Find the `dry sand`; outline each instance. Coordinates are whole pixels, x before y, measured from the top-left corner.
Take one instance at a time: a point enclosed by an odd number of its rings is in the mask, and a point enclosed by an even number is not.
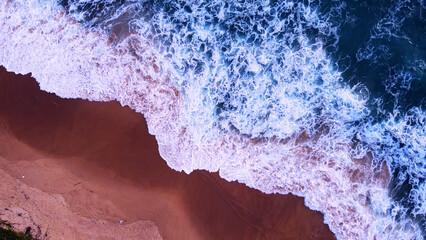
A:
[[[189,175],[171,170],[159,155],[155,138],[148,134],[143,116],[115,102],[104,103],[62,99],[54,95],[39,90],[38,83],[28,75],[24,76],[6,72],[4,68],[0,68],[0,219],[11,221],[19,230],[31,226],[33,233],[48,239],[278,239],[335,239],[323,221],[323,215],[305,207],[301,198],[290,195],[268,195],[235,182],[230,183],[220,178],[217,173],[195,171]]]

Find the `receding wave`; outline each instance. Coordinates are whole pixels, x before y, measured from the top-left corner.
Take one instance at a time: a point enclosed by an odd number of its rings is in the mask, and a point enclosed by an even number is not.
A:
[[[100,101],[116,100],[143,114],[147,120],[150,133],[156,136],[161,154],[171,168],[188,173],[196,169],[219,171],[220,176],[228,180],[236,180],[266,193],[291,193],[305,197],[306,206],[324,213],[326,222],[339,239],[422,239],[426,210],[425,155],[426,138],[424,102],[405,111],[394,108],[390,111],[384,108],[380,98],[370,97],[375,94],[361,81],[354,84],[344,78],[349,71],[343,71],[340,62],[333,57],[339,50],[339,24],[333,23],[335,16],[322,14],[319,2],[263,1],[138,1],[14,0],[0,3],[0,50],[0,64],[17,73],[32,73],[43,89],[65,98],[81,98]],[[407,79],[398,89],[410,88],[411,79],[404,70],[391,72],[393,77]],[[386,89],[392,92],[396,82],[389,79]],[[341,4],[329,13],[341,14]],[[356,56],[361,59],[366,57],[361,48]],[[380,119],[376,115],[377,111],[382,113]]]

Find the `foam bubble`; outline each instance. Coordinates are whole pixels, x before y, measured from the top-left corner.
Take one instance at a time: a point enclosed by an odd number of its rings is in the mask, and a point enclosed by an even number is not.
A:
[[[368,119],[369,110],[366,106],[368,95],[362,86],[349,87],[341,80],[341,73],[334,68],[325,50],[326,42],[337,41],[336,28],[321,18],[313,7],[288,1],[280,3],[234,1],[230,3],[194,1],[183,4],[158,2],[149,13],[140,8],[146,2],[129,3],[117,8],[109,8],[106,15],[96,14],[89,18],[88,12],[74,12],[72,7],[68,14],[52,2],[32,0],[18,0],[0,4],[0,39],[0,63],[9,70],[21,73],[31,72],[43,89],[65,97],[103,101],[116,100],[144,114],[147,120],[150,133],[156,135],[161,155],[173,169],[188,172],[198,169],[217,171],[227,180],[236,180],[267,193],[294,194],[305,197],[306,206],[324,213],[326,222],[339,239],[422,239],[419,227],[409,218],[399,217],[407,210],[389,197],[387,186],[394,167],[406,166],[412,182],[418,180],[418,186],[409,194],[413,200],[424,200],[424,167],[422,159],[425,144],[424,111],[418,107],[402,117],[390,116],[386,122],[374,123]],[[413,213],[416,217],[424,214],[424,203],[417,202]],[[126,22],[129,31],[118,31],[117,24],[120,20]],[[101,27],[85,27],[69,16],[85,21]],[[394,136],[407,147],[401,151],[395,143]],[[71,1],[76,6],[87,1]],[[124,17],[132,13],[139,18]],[[111,39],[118,32],[123,35]]]

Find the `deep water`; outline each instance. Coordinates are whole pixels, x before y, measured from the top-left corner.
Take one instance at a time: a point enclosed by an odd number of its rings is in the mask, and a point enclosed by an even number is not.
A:
[[[223,97],[216,100],[214,113],[218,119],[224,118],[224,113],[243,112],[244,108],[232,101],[247,102],[247,97],[235,97],[233,93],[243,86],[251,85],[249,80],[260,76],[244,67],[232,69],[235,53],[226,53],[232,48],[231,43],[236,41],[253,47],[260,46],[271,39],[259,37],[269,31],[260,29],[267,26],[266,19],[284,19],[293,14],[297,15],[286,29],[274,35],[276,41],[281,41],[282,46],[274,50],[279,52],[286,45],[297,51],[301,43],[286,36],[286,31],[292,32],[301,27],[308,38],[309,44],[322,43],[327,54],[331,59],[331,65],[341,73],[342,81],[355,88],[359,94],[368,96],[367,106],[371,113],[349,122],[357,128],[356,132],[365,132],[364,126],[371,125],[380,126],[389,121],[389,115],[393,115],[391,121],[403,121],[408,114],[412,120],[404,128],[410,135],[410,128],[417,126],[420,130],[419,142],[424,149],[425,140],[424,119],[420,116],[411,114],[416,107],[424,116],[426,105],[426,78],[425,74],[426,62],[426,35],[425,4],[420,0],[395,0],[311,1],[295,2],[293,7],[282,10],[283,1],[271,1],[257,5],[255,1],[234,1],[221,4],[195,3],[183,1],[127,1],[123,0],[81,2],[77,0],[62,0],[58,3],[88,27],[97,27],[116,34],[123,34],[122,24],[126,23],[124,33],[140,28],[138,21],[142,20],[151,24],[144,31],[160,50],[169,54],[175,53],[169,48],[173,39],[183,29],[188,32],[196,32],[195,26],[226,32],[215,36],[216,40],[225,42],[220,48],[225,66],[229,67],[228,76],[231,81],[228,88],[219,94]],[[376,145],[368,151],[386,153],[375,153],[377,161],[387,161],[392,169],[392,178],[388,193],[398,203],[406,207],[406,212],[397,216],[407,215],[417,220],[425,231],[424,203],[420,211],[412,192],[425,184],[424,170],[411,174],[412,168],[424,168],[425,152],[416,152],[413,146],[387,129],[379,129],[379,133],[387,138],[372,142],[364,141],[366,145]],[[207,64],[212,61],[214,44],[208,40],[202,40],[197,49],[188,50],[202,55],[202,59],[186,62],[184,68],[176,66],[183,76],[191,71],[196,74],[200,74]],[[300,12],[298,4],[308,6],[331,25],[327,27],[329,31],[324,32],[321,26],[311,25]],[[253,133],[232,123],[222,128],[250,137],[272,137],[261,130],[257,133]],[[277,85],[277,81],[271,77],[271,66],[265,65],[262,71],[272,83],[266,86],[265,96]],[[172,22],[171,32],[168,33],[152,20],[160,15]],[[192,17],[174,18],[178,11],[186,12],[188,16],[202,8],[205,12],[203,18]],[[258,121],[267,121],[271,112],[256,116],[254,120],[246,123],[250,125]],[[227,9],[231,12],[228,20],[220,19],[220,7]],[[181,37],[191,43],[195,33],[190,33]],[[130,15],[122,14],[127,5],[131,11]],[[110,19],[113,14],[118,14],[114,21]],[[405,149],[411,149],[410,154],[404,154]],[[324,111],[319,107],[315,107],[316,112]],[[320,77],[317,81],[319,86],[323,80]],[[321,122],[314,121],[310,123],[322,125]],[[197,5],[198,10],[193,10],[193,5]],[[236,74],[243,77],[233,78]],[[298,77],[297,72],[292,77]]]
[[[152,63],[132,39],[136,35],[148,42],[161,59],[152,74],[160,67],[178,93],[183,105],[178,110],[180,118],[173,129],[184,128],[184,133],[175,138],[170,131],[157,131],[168,141],[158,144],[168,150],[165,161],[175,162],[167,158],[191,156],[191,164],[177,164],[177,169],[190,172],[195,168],[218,169],[220,164],[197,153],[208,150],[202,148],[216,141],[237,141],[242,150],[253,142],[271,144],[280,143],[277,152],[270,153],[268,148],[252,147],[253,155],[231,154],[230,162],[248,162],[247,158],[259,158],[249,168],[267,180],[250,185],[267,192],[290,192],[304,196],[312,191],[313,207],[323,206],[326,198],[342,189],[355,188],[354,199],[345,200],[337,199],[333,206],[340,217],[340,210],[355,209],[366,216],[371,213],[376,217],[368,236],[382,237],[403,235],[382,235],[382,233],[409,229],[404,223],[410,219],[414,221],[425,235],[426,229],[426,46],[425,3],[421,0],[366,0],[258,1],[252,0],[210,1],[78,0],[57,0],[60,6],[87,29],[100,30],[108,35],[115,46],[126,46],[131,55],[144,66]],[[309,184],[315,180],[314,173],[288,173],[288,179],[277,174],[268,179],[269,173],[259,173],[258,165],[266,165],[262,169],[276,173],[272,169],[286,171],[292,170],[283,159],[295,159],[301,157],[287,149],[290,144],[307,150],[306,159],[338,159],[344,167],[353,167],[353,159],[360,161],[374,173],[383,166],[389,167],[388,199],[382,199],[374,184],[375,180],[367,176],[358,183],[348,182],[339,186],[342,168],[329,163],[311,171],[320,174],[325,173],[327,180],[317,184],[329,190],[317,191]],[[230,179],[250,182],[253,171],[245,175],[233,169],[234,165],[228,168]],[[361,236],[364,230],[341,227],[341,236]],[[173,148],[172,140],[185,135],[185,147]],[[336,179],[336,188],[329,184],[331,178]],[[344,235],[344,231],[352,231],[359,235]],[[292,142],[302,136],[306,140]]]
[[[388,118],[389,114],[405,115],[415,107],[419,107],[422,111],[426,111],[426,24],[425,11],[426,7],[424,1],[400,1],[329,1],[335,4],[319,4],[320,11],[325,14],[335,11],[339,13],[332,20],[339,28],[339,41],[337,51],[331,53],[342,73],[343,79],[352,85],[361,84],[367,87],[370,95],[369,104],[371,111],[370,121],[378,123]],[[396,163],[393,170],[392,179],[389,189],[389,195],[398,202],[408,208],[407,213],[418,221],[425,234],[426,224],[425,215],[412,214],[416,201],[410,194],[414,189],[425,183],[425,175],[419,176],[418,180],[414,181],[407,172],[411,168],[406,166],[400,166]],[[399,146],[401,152],[407,147],[405,143],[396,137],[391,137],[394,144]],[[419,153],[418,157],[423,164],[426,160],[426,156]],[[425,135],[421,139],[424,148],[425,146]],[[388,146],[381,146],[382,151],[386,151]],[[424,121],[421,126],[424,134]],[[409,125],[416,125],[412,121]],[[398,155],[394,161],[398,162]]]

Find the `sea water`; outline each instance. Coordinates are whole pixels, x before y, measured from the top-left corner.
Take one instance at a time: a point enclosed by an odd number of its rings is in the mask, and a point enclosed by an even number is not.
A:
[[[160,153],[171,168],[188,173],[197,169],[219,171],[221,177],[231,181],[235,180],[267,193],[293,194],[304,197],[307,206],[324,214],[326,222],[339,239],[423,239],[426,228],[426,165],[426,98],[426,41],[425,3],[421,0],[394,0],[378,1],[360,0],[266,1],[244,0],[222,1],[64,0],[3,0],[0,4],[0,64],[17,73],[32,73],[43,89],[65,98],[81,98],[100,101],[116,100],[145,115],[151,135],[156,135]]]

